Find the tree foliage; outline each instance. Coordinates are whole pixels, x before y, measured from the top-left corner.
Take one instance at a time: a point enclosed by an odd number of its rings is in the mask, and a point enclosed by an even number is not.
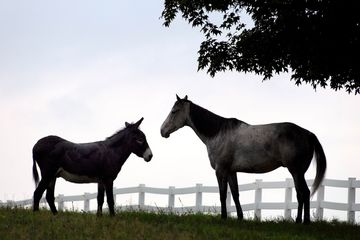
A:
[[[174,20],[178,13],[194,27],[199,27],[206,38],[200,45],[198,61],[198,70],[205,69],[212,76],[221,71],[232,70],[244,72],[253,72],[264,76],[264,80],[269,79],[276,73],[291,71],[291,77],[298,86],[301,82],[309,83],[315,88],[329,86],[336,90],[344,88],[347,92],[356,94],[360,93],[360,39],[360,4],[355,0],[344,1],[338,0],[242,0],[165,0],[164,9],[162,15],[166,27]],[[254,26],[247,26],[242,18],[243,13],[250,15],[254,22]]]

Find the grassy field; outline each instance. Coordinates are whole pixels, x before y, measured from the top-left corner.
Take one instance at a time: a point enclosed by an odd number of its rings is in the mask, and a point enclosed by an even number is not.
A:
[[[213,216],[197,214],[190,214],[181,216],[140,212],[125,212],[119,213],[114,217],[109,217],[107,214],[99,218],[92,214],[71,212],[61,212],[56,217],[46,210],[34,213],[29,210],[0,208],[0,240],[11,239],[11,240],[30,239],[110,239],[205,239],[209,240],[214,239],[296,239],[324,239],[328,240],[337,239],[360,239],[360,225],[350,225],[336,221],[330,222],[315,222],[310,225],[305,226],[291,222],[280,221],[268,221],[264,222],[254,221],[242,221],[240,222],[235,219],[221,220],[219,216]]]

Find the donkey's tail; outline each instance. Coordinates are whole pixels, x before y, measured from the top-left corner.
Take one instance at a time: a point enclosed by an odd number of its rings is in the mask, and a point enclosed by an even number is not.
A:
[[[316,160],[316,166],[317,164],[316,170],[316,174],[314,182],[312,188],[311,196],[313,196],[316,191],[320,185],[325,175],[326,167],[326,157],[321,144],[320,143],[317,137],[313,134],[312,136],[313,140],[314,152]]]
[[[38,186],[39,180],[39,176],[36,165],[35,156],[34,149],[33,151],[33,170],[32,168],[33,173],[33,177],[36,187]]]

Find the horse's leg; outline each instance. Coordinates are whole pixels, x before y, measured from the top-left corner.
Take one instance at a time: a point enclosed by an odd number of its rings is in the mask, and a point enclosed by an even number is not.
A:
[[[114,206],[113,188],[113,181],[111,180],[107,181],[106,181],[105,185],[107,201],[109,210],[110,216],[114,216],[115,215]]]
[[[221,218],[226,220],[227,216],[226,200],[227,196],[227,183],[228,177],[225,171],[219,170],[217,168],[216,173],[217,179],[219,187],[220,198],[221,206]]]
[[[102,214],[102,208],[104,201],[104,196],[105,188],[103,183],[101,182],[99,182],[98,185],[98,192],[97,199],[98,205],[97,212],[97,216],[101,216]]]
[[[52,179],[54,180],[51,180],[48,186],[46,194],[46,199],[52,212],[54,215],[57,214],[57,210],[54,201],[55,201],[54,192],[55,185],[56,181],[56,178]]]
[[[307,185],[304,175],[301,175],[300,180],[300,184],[302,191],[303,198],[304,210],[304,218],[303,223],[305,224],[309,224],[310,222],[310,191]]]
[[[236,172],[230,174],[228,179],[231,191],[236,208],[237,212],[238,220],[242,220],[243,218],[243,213],[239,200],[239,194],[237,177]]]
[[[298,208],[296,220],[296,223],[301,223],[302,221],[302,216],[303,202],[303,198],[302,191],[300,185],[300,181],[297,175],[293,174],[293,176],[296,192],[297,194]]]
[[[301,223],[302,221],[302,211],[304,206],[304,224],[306,224],[310,222],[310,191],[306,183],[304,176],[304,174],[298,173],[294,174],[292,174],[293,176],[295,187],[297,193],[298,207],[298,211],[296,221],[296,223]]]
[[[39,209],[39,203],[42,196],[44,192],[48,186],[49,182],[46,178],[42,178],[37,187],[35,191],[34,190],[33,203],[33,211],[38,211]]]

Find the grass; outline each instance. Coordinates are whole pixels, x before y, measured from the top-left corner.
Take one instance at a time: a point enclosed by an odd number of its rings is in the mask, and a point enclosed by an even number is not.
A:
[[[22,209],[18,209],[0,208],[0,240],[11,239],[11,240],[32,239],[48,239],[52,240],[61,239],[169,239],[254,239],[265,239],[269,240],[274,239],[325,239],[329,240],[342,239],[359,239],[360,233],[360,225],[350,225],[339,221],[325,222],[314,222],[309,225],[296,224],[292,222],[280,220],[263,222],[246,220],[240,222],[235,219],[221,220],[219,216],[214,216],[199,214],[188,214],[183,216],[140,212],[122,212],[113,217],[106,215],[99,217],[93,214],[73,212],[61,212],[54,217],[47,209],[34,213],[30,210]]]

